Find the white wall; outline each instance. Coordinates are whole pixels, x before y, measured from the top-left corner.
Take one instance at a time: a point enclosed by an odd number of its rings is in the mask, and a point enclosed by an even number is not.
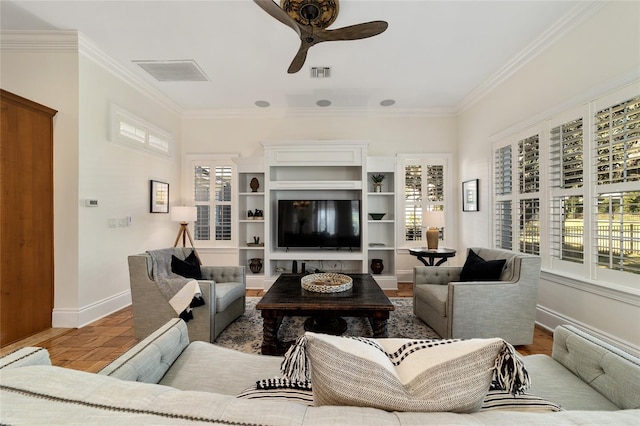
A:
[[[249,117],[223,118],[206,117],[202,118],[187,117],[182,121],[183,141],[183,153],[238,153],[241,157],[264,156],[261,141],[318,140],[356,140],[369,142],[368,156],[393,156],[397,154],[428,153],[442,153],[451,154],[452,177],[456,180],[457,137],[456,118],[452,116],[444,117],[419,117],[403,116],[395,111],[384,114],[361,114],[345,116],[338,113],[319,110],[318,112],[283,116],[268,111],[261,114],[253,114]],[[396,265],[397,275],[405,280],[412,277],[412,267],[421,264],[417,259],[405,252],[398,255]],[[220,260],[221,256],[210,255],[208,250],[204,250],[203,258],[211,261]],[[453,213],[452,224],[457,220],[457,214]],[[228,255],[222,259],[226,261],[232,257]],[[458,210],[454,202],[454,213]]]
[[[462,213],[460,220],[460,250],[476,245],[492,245],[491,227],[485,226],[491,222],[490,191],[490,171],[492,156],[491,138],[507,129],[540,121],[552,113],[587,101],[601,92],[640,77],[640,2],[608,2],[600,11],[562,38],[520,69],[502,84],[462,114],[459,123],[459,159],[460,181],[480,178],[480,213]],[[538,321],[549,327],[568,322],[587,327],[600,334],[611,338],[635,350],[640,351],[640,305],[637,295],[616,291],[593,292],[592,286],[571,280],[558,280],[544,275],[540,288]]]
[[[6,90],[59,111],[54,118],[54,225],[55,284],[54,297],[54,309],[77,309],[79,302],[78,260],[78,172],[78,122],[79,100],[77,39],[76,34],[59,34],[51,38],[51,47],[47,52],[33,50],[36,46],[6,37],[3,33],[3,43],[0,86]],[[12,49],[4,49],[7,43],[12,44]]]
[[[180,226],[170,220],[169,214],[149,214],[149,179],[170,183],[170,206],[176,204],[180,198],[180,121],[178,115],[164,108],[156,101],[144,95],[117,76],[89,53],[84,55],[81,48],[79,82],[80,91],[79,174],[79,242],[79,275],[80,289],[78,323],[85,324],[128,305],[130,301],[127,256],[147,250],[170,247]],[[174,135],[173,157],[167,158],[110,142],[108,129],[111,102],[116,104],[133,114]],[[131,216],[131,227],[107,227],[108,219],[122,220]],[[84,199],[98,199],[98,208],[84,206]]]
[[[180,197],[180,121],[178,115],[161,106],[161,102],[143,94],[123,78],[115,76],[104,63],[100,65],[79,51],[79,36],[74,32],[52,32],[47,36],[22,33],[3,34],[0,86],[6,90],[58,110],[54,123],[54,214],[55,286],[53,327],[79,327],[130,304],[127,255],[149,249],[170,246],[178,229],[169,219],[169,214],[149,214],[149,178],[161,180],[171,183],[171,204]],[[107,139],[109,105],[112,101],[135,114],[174,133],[177,145],[174,157],[167,159],[124,148],[111,143]],[[107,229],[107,218],[133,217],[132,227]],[[99,208],[83,207],[86,198],[99,200]]]

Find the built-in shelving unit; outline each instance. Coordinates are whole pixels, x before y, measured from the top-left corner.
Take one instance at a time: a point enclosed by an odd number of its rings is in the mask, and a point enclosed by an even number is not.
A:
[[[268,289],[282,272],[291,272],[295,260],[299,273],[303,267],[309,272],[320,270],[327,272],[360,273],[370,272],[383,289],[397,289],[396,269],[396,181],[395,158],[367,157],[367,143],[348,141],[298,141],[294,142],[263,142],[265,158],[241,158],[237,160],[238,169],[238,253],[240,264],[247,266],[247,283],[250,287]],[[361,201],[361,226],[362,244],[360,248],[326,249],[289,249],[277,247],[277,201],[286,199],[340,199]],[[385,269],[379,274],[372,273],[371,264],[373,259],[381,259]],[[371,177],[375,174],[385,174],[380,192],[375,189]],[[250,261],[254,258],[262,259],[262,269],[258,274],[251,272]],[[385,213],[381,220],[371,219],[369,213]],[[255,192],[251,189],[251,181],[255,177],[260,185]],[[262,218],[255,218],[255,209],[262,210]],[[254,237],[259,238],[260,245],[256,245]]]
[[[395,183],[396,163],[394,158],[370,157],[367,162],[367,177],[366,184],[367,192],[366,196],[367,200],[367,252],[368,272],[373,273],[371,267],[373,259],[381,259],[384,268],[381,274],[372,274],[382,288],[397,288],[397,281],[395,270],[395,264],[396,224],[395,220],[396,208]],[[373,184],[372,175],[384,175],[384,179],[379,189]],[[373,219],[369,214],[381,214],[385,215],[380,219]]]
[[[363,183],[366,176],[366,157],[367,143],[346,141],[299,141],[288,143],[264,143],[265,153],[265,168],[267,177],[267,192],[266,196],[267,210],[273,214],[277,211],[278,199],[351,199],[364,200],[365,189]],[[337,272],[350,272],[359,273],[363,271],[365,262],[365,248],[334,250],[285,249],[277,247],[277,240],[268,236],[277,234],[277,218],[274,214],[266,224],[267,246],[265,253],[266,260],[265,264],[266,286],[270,285],[281,272],[291,272],[294,260],[297,262],[298,272],[301,272],[303,262],[307,271],[319,270]],[[362,202],[363,212],[366,202]]]
[[[264,270],[265,248],[265,185],[264,158],[237,158],[238,194],[238,207],[237,211],[238,217],[238,264],[246,267],[247,287],[252,288],[263,288],[265,277]],[[255,258],[261,259],[263,265],[262,270],[257,273],[252,272],[250,268],[250,261]],[[256,179],[258,186],[254,192],[251,186],[252,179]],[[260,217],[255,215],[257,209],[264,214]]]

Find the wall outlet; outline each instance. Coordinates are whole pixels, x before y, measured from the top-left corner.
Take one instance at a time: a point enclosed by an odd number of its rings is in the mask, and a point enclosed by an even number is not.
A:
[[[110,228],[116,228],[117,226],[117,220],[114,218],[109,218],[107,223],[107,227]]]

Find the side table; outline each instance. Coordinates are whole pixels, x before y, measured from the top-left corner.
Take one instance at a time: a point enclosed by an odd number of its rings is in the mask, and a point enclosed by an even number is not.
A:
[[[455,256],[456,250],[447,248],[429,249],[426,247],[418,247],[409,249],[410,254],[417,257],[425,266],[439,266],[443,263],[447,261],[448,258]],[[436,258],[440,259],[436,264],[435,261]]]

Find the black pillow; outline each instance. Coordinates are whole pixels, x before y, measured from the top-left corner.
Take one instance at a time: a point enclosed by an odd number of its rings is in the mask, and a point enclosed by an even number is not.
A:
[[[171,265],[171,269],[173,273],[180,275],[187,278],[200,279],[202,278],[199,259],[193,250],[185,260],[182,260],[173,255],[172,256]]]
[[[470,249],[469,253],[461,272],[460,281],[498,281],[499,279],[506,261],[505,259],[486,261]]]

